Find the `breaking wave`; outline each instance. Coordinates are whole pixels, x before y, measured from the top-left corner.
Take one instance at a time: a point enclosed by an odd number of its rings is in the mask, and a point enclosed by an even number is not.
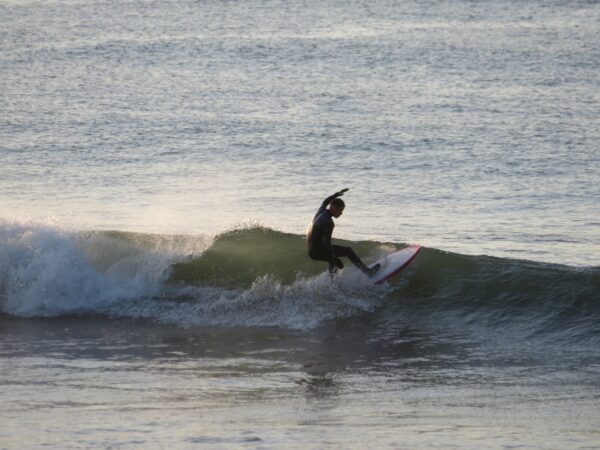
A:
[[[332,281],[326,273],[326,264],[310,260],[306,255],[304,237],[258,226],[250,226],[226,231],[216,236],[165,235],[104,231],[76,232],[42,224],[0,221],[0,311],[11,318],[48,317],[98,314],[113,317],[143,318],[185,326],[274,326],[302,330],[316,327],[329,320],[369,314],[388,320],[458,329],[483,330],[526,338],[563,339],[576,342],[600,340],[600,267],[579,268],[520,260],[455,254],[425,247],[411,266],[384,286],[373,287],[365,276],[349,265]],[[368,262],[406,245],[401,243],[369,241],[347,242]]]

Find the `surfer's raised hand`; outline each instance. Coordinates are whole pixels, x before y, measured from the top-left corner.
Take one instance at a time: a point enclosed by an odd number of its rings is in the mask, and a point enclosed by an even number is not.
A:
[[[349,188],[345,188],[337,192],[336,193],[335,195],[338,197],[343,196],[343,194],[349,190]]]

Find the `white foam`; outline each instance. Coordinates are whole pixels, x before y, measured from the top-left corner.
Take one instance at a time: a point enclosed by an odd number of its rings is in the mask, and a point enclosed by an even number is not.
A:
[[[333,283],[328,274],[306,279],[301,277],[289,285],[285,285],[269,276],[259,277],[249,289],[229,290],[211,287],[193,287],[179,288],[166,294],[162,299],[147,299],[120,305],[111,312],[119,316],[151,318],[166,323],[174,324],[185,327],[202,326],[223,326],[227,327],[248,326],[270,326],[301,330],[311,329],[320,325],[323,321],[352,316],[365,311],[372,311],[381,301],[386,292],[385,288],[374,288],[368,279],[359,276],[351,271],[342,271]]]
[[[78,233],[43,224],[0,221],[0,311],[19,317],[49,317],[67,314],[102,314],[120,317],[147,318],[180,326],[274,326],[295,329],[308,329],[316,327],[325,320],[351,316],[375,308],[384,292],[380,287],[374,290],[369,280],[353,268],[345,269],[332,281],[327,274],[309,278],[300,278],[287,286],[270,276],[259,277],[248,289],[230,290],[217,287],[171,285],[167,282],[173,262],[199,255],[209,246],[209,240],[190,236],[168,236],[94,232]]]
[[[166,275],[165,262],[153,258],[124,258],[118,259],[110,266],[100,270],[92,264],[81,245],[76,234],[56,227],[35,223],[20,223],[0,221],[0,307],[3,312],[21,317],[50,316],[73,313],[101,312],[107,307],[122,300],[156,294]]]

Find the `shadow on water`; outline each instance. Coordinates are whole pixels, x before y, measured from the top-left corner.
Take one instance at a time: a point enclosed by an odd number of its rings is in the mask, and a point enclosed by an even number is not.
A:
[[[600,360],[599,354],[549,351],[546,347],[496,348],[465,334],[450,334],[392,318],[385,309],[375,313],[330,321],[313,330],[303,331],[264,327],[203,327],[183,328],[140,319],[117,319],[101,316],[22,319],[0,315],[0,360],[16,358],[41,358],[39,363],[69,367],[71,362],[100,362],[103,368],[142,371],[187,375],[195,373],[201,386],[208,378],[222,387],[222,380],[254,380],[257,389],[239,390],[232,386],[231,394],[239,401],[243,398],[255,400],[265,396],[263,382],[273,387],[269,395],[292,391],[314,400],[338,397],[352,389],[368,389],[374,382],[378,387],[394,386],[401,390],[411,386],[471,386],[494,382],[504,384],[506,377],[514,382],[522,377],[543,378],[547,373],[562,374],[566,377],[577,377],[582,370],[594,370]]]
[[[337,377],[352,374],[380,375],[399,371],[408,377],[416,371],[432,369],[439,365],[460,364],[467,350],[466,345],[445,343],[429,333],[404,326],[385,323],[372,316],[367,315],[350,319],[331,321],[316,329],[304,332],[273,328],[220,328],[198,327],[185,329],[144,320],[114,319],[103,317],[64,317],[48,319],[18,319],[0,315],[0,357],[41,357],[71,360],[90,359],[102,361],[168,363],[189,360],[209,360],[241,371],[268,372],[275,370],[291,373],[295,383],[304,388],[309,395],[335,394],[338,388]]]

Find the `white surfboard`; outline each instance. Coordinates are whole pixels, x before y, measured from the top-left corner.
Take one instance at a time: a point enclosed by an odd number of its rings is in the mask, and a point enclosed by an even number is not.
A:
[[[381,267],[371,278],[374,284],[381,284],[383,283],[395,275],[412,262],[419,252],[422,247],[418,245],[411,245],[398,251],[390,254],[379,260],[371,265],[372,266],[379,263]]]

